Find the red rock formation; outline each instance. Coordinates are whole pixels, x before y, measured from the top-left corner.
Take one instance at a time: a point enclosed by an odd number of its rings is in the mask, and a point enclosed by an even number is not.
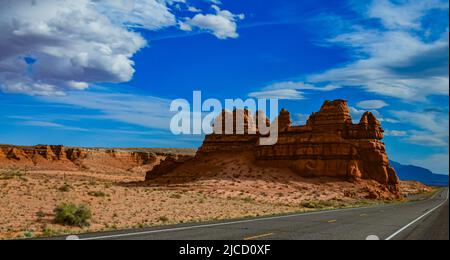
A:
[[[233,134],[256,134],[257,130],[257,121],[249,111],[250,110],[244,109],[246,110],[236,110],[232,112],[224,110],[220,116],[216,120],[214,127],[214,133],[219,134],[226,134],[224,135]],[[226,127],[228,121],[233,122],[231,129],[231,123],[228,130]]]
[[[158,165],[157,165],[150,171],[146,174],[146,180],[153,180],[163,176],[171,172],[172,172],[182,165],[188,161],[193,159],[193,157],[192,156],[172,155],[173,156],[169,156],[163,161]]]
[[[70,148],[66,150],[66,155],[67,159],[73,162],[79,161],[87,157],[88,152],[86,149],[78,148]]]
[[[123,149],[105,149],[83,148],[67,148],[63,146],[41,145],[25,147],[26,146],[16,146],[0,145],[0,168],[17,167],[25,167],[29,169],[48,170],[77,170],[81,169],[86,170],[92,169],[95,171],[102,169],[106,171],[117,169],[118,170],[128,170],[132,168],[147,165],[152,165],[157,162],[157,158],[167,156],[161,153],[156,153],[151,151]]]
[[[278,118],[278,126],[279,132],[283,132],[288,130],[291,126],[292,128],[292,122],[290,112],[289,112],[283,108],[280,113],[280,114]]]
[[[28,150],[24,150],[28,153],[32,154],[32,156],[40,155],[41,156],[49,161],[59,160],[57,159],[59,159],[54,152],[52,148],[54,148],[54,147],[47,145],[38,145],[34,147],[33,148],[33,149]]]
[[[237,110],[232,113],[228,111],[223,111],[221,115],[216,119],[216,123],[214,125],[214,133],[210,135],[206,136],[200,153],[206,153],[220,151],[241,151],[247,149],[253,149],[258,139],[256,124],[256,119],[250,114],[248,110]],[[232,123],[233,128],[226,129],[226,123],[228,119]],[[236,134],[236,128],[240,126],[240,130],[246,134],[240,134]],[[242,117],[241,123],[237,123],[236,117]],[[246,133],[252,132],[256,134],[248,134]]]
[[[21,161],[21,160],[25,160],[29,159],[29,157],[24,150],[17,148],[14,147],[10,149],[9,150],[6,155],[7,159]]]
[[[0,159],[5,159],[6,158],[6,154],[4,152],[2,148],[0,148]]]
[[[155,155],[154,153],[146,152],[131,152],[131,158],[133,158],[134,162],[135,162],[139,165],[144,165],[152,163],[155,161]]]
[[[64,146],[60,145],[58,146],[51,146],[51,148],[53,152],[56,157],[57,160],[63,160],[67,159],[66,148]]]
[[[206,137],[203,145],[198,151],[197,156],[206,156],[210,153],[223,152],[221,153],[234,152],[253,151],[256,163],[260,165],[288,168],[303,177],[330,177],[343,178],[348,180],[367,179],[375,180],[384,185],[393,193],[397,193],[399,181],[394,169],[390,166],[384,143],[380,141],[383,137],[383,130],[380,123],[372,113],[368,112],[364,114],[359,124],[353,124],[347,102],[343,100],[326,101],[320,111],[311,115],[305,126],[292,126],[289,112],[283,109],[278,117],[279,131],[278,144],[271,146],[258,146],[259,135],[235,135],[213,134]],[[249,112],[245,115],[250,117]]]
[[[268,119],[264,111],[257,111],[255,115],[256,125],[257,129],[258,128],[260,127],[259,122],[260,119],[263,122],[265,122],[265,126],[268,127],[270,127],[271,123],[269,117]]]

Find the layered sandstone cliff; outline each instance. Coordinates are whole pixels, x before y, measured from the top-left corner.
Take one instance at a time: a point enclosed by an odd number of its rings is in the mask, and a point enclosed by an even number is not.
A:
[[[91,148],[66,147],[59,145],[16,146],[6,145],[0,145],[0,168],[9,168],[13,167],[42,170],[80,170],[105,171],[128,170],[139,166],[159,164],[160,160],[164,159],[172,153],[157,150],[159,149],[113,149]]]
[[[312,114],[305,126],[293,126],[289,112],[283,109],[277,121],[279,127],[278,144],[271,146],[263,146],[258,144],[259,140],[259,134],[236,134],[216,133],[206,136],[204,143],[197,153],[197,157],[204,157],[214,153],[235,153],[252,151],[254,157],[254,163],[260,166],[283,168],[288,168],[300,176],[305,177],[334,177],[349,180],[367,179],[376,181],[385,186],[393,193],[398,193],[399,180],[394,170],[389,164],[385,145],[382,141],[384,132],[380,123],[372,113],[368,112],[364,114],[358,124],[353,124],[347,102],[342,100],[326,101],[319,112]],[[254,122],[254,119],[250,119],[251,115],[247,111],[244,122]]]

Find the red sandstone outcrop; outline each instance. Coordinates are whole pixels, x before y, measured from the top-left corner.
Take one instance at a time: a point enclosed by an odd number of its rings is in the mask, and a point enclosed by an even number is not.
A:
[[[38,146],[27,148],[23,148],[24,152],[28,154],[30,157],[35,159],[39,156],[47,160],[48,161],[54,161],[67,160],[67,157],[64,146],[60,146],[40,145],[36,145]]]
[[[282,109],[278,118],[278,131],[281,132],[285,131],[292,127],[292,122],[290,112],[284,109]]]
[[[379,122],[371,113],[364,114],[360,124],[353,124],[346,101],[338,100],[336,101],[326,101],[319,113],[313,113],[305,126],[291,127],[280,133],[278,144],[273,146],[256,147],[256,156],[261,161],[268,161],[282,165],[287,165],[300,175],[312,177],[316,176],[345,177],[351,179],[363,178],[376,180],[383,184],[391,185],[394,191],[398,183],[396,175],[389,163],[384,144],[380,141],[383,137],[383,131]]]
[[[368,112],[363,115],[359,124],[353,124],[349,108],[346,101],[342,100],[326,101],[319,112],[312,114],[305,126],[292,126],[292,122],[288,111],[283,109],[278,117],[279,133],[277,145],[265,146],[258,145],[259,135],[218,134],[216,133],[206,136],[203,146],[198,150],[197,157],[207,156],[212,153],[236,153],[250,151],[254,154],[255,164],[262,166],[284,168],[288,168],[300,176],[305,177],[328,177],[343,178],[347,180],[369,179],[374,180],[384,185],[393,193],[398,193],[399,185],[399,180],[394,170],[390,165],[386,151],[385,145],[382,141],[384,132],[380,123],[372,113]],[[246,118],[245,122],[254,122],[247,110],[244,114]],[[248,123],[244,127],[251,127]]]
[[[18,161],[22,160],[26,160],[29,159],[29,155],[27,155],[26,151],[16,148],[13,147],[13,148],[8,151],[7,151],[6,155],[7,159],[18,160]]]
[[[222,134],[226,135],[233,134],[257,134],[257,122],[256,118],[251,115],[250,111],[246,110],[236,110],[232,112],[224,110],[221,115],[219,115],[213,127],[214,133]],[[232,122],[232,124],[227,124],[227,122]],[[236,120],[237,118],[242,120]]]
[[[268,119],[264,111],[257,111],[255,115],[256,123],[256,127],[259,127],[259,120],[263,121],[264,122],[266,127],[270,127],[271,123],[269,117]]]
[[[20,146],[0,145],[0,168],[9,168],[14,167],[41,170],[88,170],[106,172],[127,171],[136,167],[147,166],[147,170],[159,163],[161,159],[163,159],[172,154],[163,150],[157,151],[159,149],[113,149],[87,148],[69,147],[48,145],[26,146]]]
[[[175,170],[179,167],[183,165],[187,162],[193,159],[193,157],[191,156],[176,155],[172,155],[170,156],[169,156],[158,165],[155,166],[151,171],[147,173],[146,178],[147,182],[149,180],[153,180],[161,177]]]

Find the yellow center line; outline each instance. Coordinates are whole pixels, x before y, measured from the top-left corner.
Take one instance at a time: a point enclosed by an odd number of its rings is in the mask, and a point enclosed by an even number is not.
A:
[[[338,221],[336,220],[332,220],[328,221],[328,223],[336,223]]]
[[[269,234],[265,234],[251,237],[244,238],[244,240],[253,240],[266,237],[274,235],[274,233],[267,233]]]

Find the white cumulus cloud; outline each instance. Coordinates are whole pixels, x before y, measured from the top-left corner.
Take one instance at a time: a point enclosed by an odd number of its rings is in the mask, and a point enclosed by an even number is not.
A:
[[[71,90],[83,90],[96,83],[118,83],[130,81],[135,73],[133,57],[138,51],[147,46],[147,40],[133,29],[155,30],[178,25],[178,19],[171,10],[172,5],[187,4],[185,0],[39,0],[1,0],[0,19],[0,91],[8,93],[18,93],[31,95],[54,96],[64,95]],[[216,15],[207,15],[197,14],[188,24],[207,30],[221,39],[237,37],[235,21],[240,18],[215,6]]]
[[[216,5],[212,6],[216,13],[214,14],[197,14],[192,18],[188,18],[183,22],[180,23],[180,29],[186,31],[190,31],[196,28],[210,32],[220,39],[234,38],[238,38],[240,36],[237,32],[237,21],[245,19],[245,15],[242,14],[236,15],[227,10],[222,10]]]
[[[133,67],[134,63],[131,59],[134,54],[146,45],[146,40],[139,35],[113,23],[110,19],[95,9],[92,2],[88,0],[67,1],[45,0],[23,1],[3,0],[0,12],[0,73],[0,90],[5,92],[22,93],[33,95],[63,95],[66,89],[86,89],[90,83],[101,82],[123,82],[131,79],[135,71]],[[32,57],[33,63],[26,62],[26,57]],[[97,1],[95,5],[101,4]]]

